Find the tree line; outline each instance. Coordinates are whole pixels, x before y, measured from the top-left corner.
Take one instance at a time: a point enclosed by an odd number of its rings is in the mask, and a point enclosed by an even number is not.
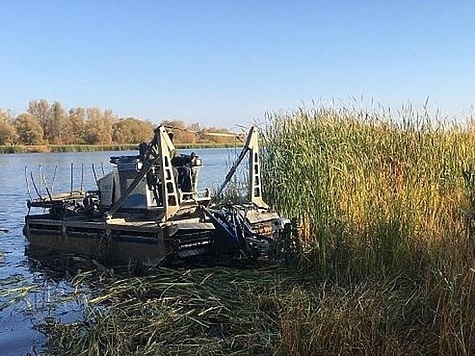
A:
[[[15,116],[8,110],[0,109],[0,145],[90,145],[133,144],[151,140],[155,126],[152,122],[132,117],[122,118],[118,117],[110,110],[102,110],[98,108],[72,108],[67,110],[57,101],[50,103],[46,100],[42,99],[29,102],[27,111]],[[228,143],[234,140],[232,136],[225,136],[230,133],[225,129],[212,127],[201,127],[198,123],[188,124],[179,120],[165,120],[161,122],[174,131],[174,143]],[[207,135],[207,133],[222,133],[226,135]]]

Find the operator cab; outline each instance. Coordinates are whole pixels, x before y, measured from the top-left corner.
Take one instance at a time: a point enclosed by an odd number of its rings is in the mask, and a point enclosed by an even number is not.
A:
[[[172,158],[171,161],[172,164],[176,183],[179,190],[182,194],[184,200],[190,199],[197,196],[198,182],[198,176],[202,165],[202,161],[200,157],[192,151],[190,155],[177,155]]]
[[[208,188],[203,193],[198,193],[198,178],[202,165],[202,159],[193,152],[188,155],[178,155],[168,133],[162,125],[155,130],[155,135],[151,143],[140,143],[138,155],[111,157],[110,162],[114,167],[112,172],[98,180],[99,206],[97,210],[105,212],[106,218],[109,219],[113,217],[115,212],[136,212],[153,213],[159,221],[165,221],[182,211],[191,209],[201,206],[208,206],[211,199]]]

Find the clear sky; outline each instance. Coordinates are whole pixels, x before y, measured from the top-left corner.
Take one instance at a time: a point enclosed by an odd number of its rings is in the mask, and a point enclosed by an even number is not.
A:
[[[429,96],[429,106],[440,108],[447,115],[468,114],[475,103],[475,1],[406,0],[381,1],[218,0],[214,1],[118,0],[2,0],[0,4],[0,109],[10,109],[16,114],[25,111],[30,100],[60,101],[66,109],[73,107],[97,107],[111,110],[119,116],[133,116],[158,122],[164,119],[176,119],[229,128],[263,118],[266,112],[294,109],[303,104],[311,107],[312,100],[329,104],[332,100],[345,103],[353,96],[364,103],[373,102],[396,109],[407,101],[420,108]]]

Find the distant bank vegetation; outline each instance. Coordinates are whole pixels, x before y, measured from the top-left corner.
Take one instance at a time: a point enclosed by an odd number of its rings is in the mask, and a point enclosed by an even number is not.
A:
[[[150,141],[155,126],[152,122],[132,117],[122,118],[117,116],[110,110],[102,110],[98,108],[72,108],[67,110],[57,101],[51,103],[42,99],[29,102],[27,111],[14,117],[9,110],[0,109],[0,153],[30,152],[73,151],[87,151],[101,149],[108,150],[135,148],[137,143]],[[217,146],[236,143],[233,136],[208,135],[207,133],[215,133],[230,134],[227,129],[211,127],[203,128],[198,123],[188,124],[178,120],[165,120],[161,123],[173,128],[175,145]]]

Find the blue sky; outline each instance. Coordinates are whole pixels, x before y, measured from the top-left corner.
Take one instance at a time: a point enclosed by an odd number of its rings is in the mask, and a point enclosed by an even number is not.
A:
[[[467,115],[475,101],[475,3],[471,1],[298,1],[183,1],[105,0],[99,1],[5,0],[0,3],[0,109],[10,109],[16,114],[26,111],[28,101],[37,99],[58,100],[65,107],[96,107],[113,110],[116,115],[138,117],[158,122],[164,119],[180,119],[190,123],[227,127],[261,120],[267,112],[295,109],[304,104],[311,107],[312,100],[328,105],[333,101],[346,105],[352,96],[365,106],[373,102],[396,109],[408,101],[420,109],[428,97],[430,108],[438,108],[446,115]]]

